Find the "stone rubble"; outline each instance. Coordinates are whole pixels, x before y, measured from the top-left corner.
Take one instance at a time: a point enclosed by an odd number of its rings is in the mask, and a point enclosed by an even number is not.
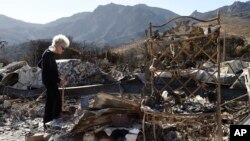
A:
[[[92,84],[108,84],[120,81],[122,79],[126,76],[125,75],[124,73],[119,71],[114,68],[113,68],[107,73],[102,70],[96,65],[92,63],[88,62],[82,62],[81,60],[77,59],[63,59],[55,61],[57,62],[59,74],[62,79],[66,79],[68,83],[67,84],[66,86],[80,86]],[[30,67],[26,62],[22,61],[18,62],[14,62],[0,69],[0,85],[9,86],[13,88],[27,90],[37,88],[41,88],[43,87],[41,75],[41,69],[38,67]]]

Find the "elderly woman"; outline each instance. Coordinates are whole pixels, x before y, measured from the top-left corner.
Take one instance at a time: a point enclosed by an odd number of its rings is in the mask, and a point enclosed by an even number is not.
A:
[[[60,79],[59,75],[55,58],[55,54],[57,54],[61,55],[65,49],[65,48],[69,47],[70,42],[68,38],[66,36],[62,35],[57,35],[53,38],[51,46],[47,47],[49,48],[44,51],[42,58],[39,64],[39,65],[42,69],[42,80],[47,90],[46,95],[45,111],[44,116],[43,123],[44,121],[44,126],[46,129],[45,123],[46,123],[60,117],[62,111],[61,107],[62,103],[61,98],[58,87],[58,85],[62,85],[61,86],[65,85],[65,80]]]

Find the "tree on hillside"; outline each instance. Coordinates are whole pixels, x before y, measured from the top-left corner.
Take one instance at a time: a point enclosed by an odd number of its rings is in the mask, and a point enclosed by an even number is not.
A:
[[[7,46],[8,42],[6,41],[0,41],[0,49],[5,48],[3,47]]]
[[[5,56],[5,47],[7,46],[8,42],[6,41],[0,41],[0,55],[1,53],[0,62],[5,64],[2,65],[4,65],[8,64],[8,61]]]
[[[51,40],[47,39],[41,39],[39,40],[32,40],[29,42],[30,52],[25,54],[22,57],[21,55],[21,60],[23,60],[27,61],[28,64],[32,66],[37,66],[37,65],[41,58],[43,53],[51,44]],[[70,45],[70,47],[65,49],[65,50],[61,56],[56,56],[56,59],[83,59],[84,57],[84,48],[83,44],[76,42],[73,41],[71,36],[71,38],[69,38],[71,42]]]

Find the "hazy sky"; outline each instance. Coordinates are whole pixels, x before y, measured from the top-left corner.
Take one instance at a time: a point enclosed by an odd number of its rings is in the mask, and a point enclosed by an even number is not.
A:
[[[145,4],[152,7],[158,7],[170,10],[180,15],[190,15],[194,10],[198,10],[200,12],[205,12],[213,10],[225,5],[230,5],[237,0],[0,0],[0,14],[28,22],[37,23],[47,23],[55,20],[62,17],[67,17],[80,12],[91,12],[99,5],[105,5],[111,3],[126,5],[130,5],[132,6],[138,4]],[[249,0],[238,0],[244,2]]]

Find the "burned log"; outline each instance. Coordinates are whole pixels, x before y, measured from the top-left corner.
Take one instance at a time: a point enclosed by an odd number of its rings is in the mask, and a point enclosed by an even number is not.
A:
[[[98,93],[95,100],[93,107],[93,108],[97,109],[110,108],[110,107],[115,108],[121,108],[125,109],[134,110],[139,109],[138,106],[139,108],[138,104],[132,101],[128,101],[126,98],[125,100],[121,98],[116,97],[112,95],[103,93]]]
[[[18,73],[13,72],[15,73],[10,73],[5,75],[0,82],[0,87],[1,85],[4,86],[11,86],[18,82]]]
[[[71,121],[66,123],[60,124],[62,123],[59,118],[58,121],[50,122],[46,124],[51,128],[60,127],[60,131],[62,129],[70,134],[87,133],[85,132],[93,131],[98,128],[107,127],[128,127],[132,125],[134,121],[139,122],[140,118],[137,118],[141,115],[139,115],[139,111],[138,104],[135,102],[127,100],[129,99],[124,99],[108,94],[102,93],[98,93],[92,108],[78,112],[78,116],[70,120]]]
[[[78,123],[74,126],[70,132],[71,133],[75,134],[90,131],[96,129],[97,127],[99,128],[104,126],[105,127],[110,126],[114,126],[118,123],[113,122],[115,121],[114,118],[120,116],[126,116],[129,114],[134,114],[138,112],[136,111],[126,109],[116,108],[105,108],[107,109],[103,109],[95,111],[85,111],[83,115],[81,115],[81,117]],[[129,124],[126,125],[129,126]]]

